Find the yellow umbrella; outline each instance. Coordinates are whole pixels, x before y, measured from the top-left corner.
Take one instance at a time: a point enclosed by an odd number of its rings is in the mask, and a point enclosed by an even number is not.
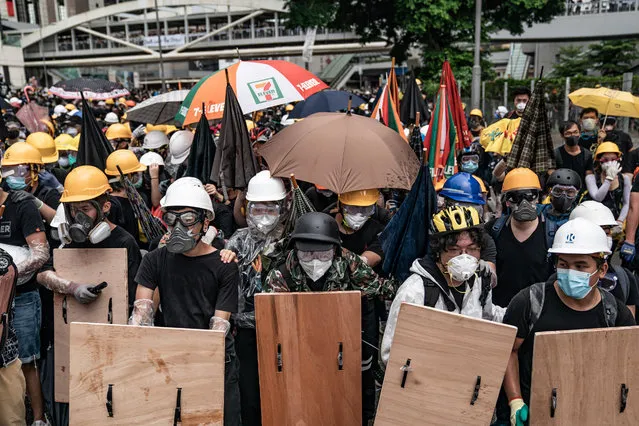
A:
[[[517,118],[515,119],[503,119],[487,127],[481,132],[480,139],[480,143],[486,152],[493,152],[502,155],[510,153],[514,141],[522,118]]]
[[[585,88],[579,89],[569,94],[569,99],[577,106],[584,108],[591,107],[597,109],[600,114],[625,117],[639,117],[639,98],[628,92],[601,87],[599,88]]]

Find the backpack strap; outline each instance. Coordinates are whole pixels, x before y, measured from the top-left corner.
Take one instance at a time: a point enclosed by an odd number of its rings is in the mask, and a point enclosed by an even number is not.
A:
[[[563,164],[563,159],[561,156],[560,147],[556,147],[554,151],[555,157],[555,161],[556,167],[557,169],[562,168]]]
[[[602,297],[605,318],[607,327],[613,327],[615,326],[618,313],[617,302],[616,298],[610,293],[602,289],[598,289]]]
[[[535,324],[540,317],[543,307],[545,299],[545,282],[541,282],[533,284],[529,287],[530,309],[530,315],[528,319],[528,332],[531,332]]]
[[[630,280],[627,273],[623,267],[616,265],[611,265],[612,269],[618,278],[618,283],[621,287],[623,295],[623,301],[625,305],[629,295],[630,289]]]
[[[498,238],[506,223],[510,216],[508,215],[503,215],[498,218],[495,221],[488,231],[491,237],[492,237],[496,242]]]
[[[423,282],[425,294],[424,299],[424,306],[434,308],[439,300],[441,294],[441,290],[437,284],[433,281],[427,278],[428,277],[421,276]],[[455,311],[455,307],[453,303],[448,299],[445,295],[443,298],[447,311],[451,312]]]

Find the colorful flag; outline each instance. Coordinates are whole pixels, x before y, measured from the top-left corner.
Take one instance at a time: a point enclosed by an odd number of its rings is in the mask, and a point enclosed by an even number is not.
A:
[[[402,138],[406,140],[403,127],[399,117],[398,111],[392,99],[392,94],[390,78],[389,79],[381,93],[375,106],[372,113],[372,118],[383,123],[388,127],[398,132]]]

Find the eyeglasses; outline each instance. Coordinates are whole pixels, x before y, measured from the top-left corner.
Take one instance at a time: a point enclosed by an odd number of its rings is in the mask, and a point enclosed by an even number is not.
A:
[[[447,247],[444,251],[448,254],[454,257],[458,256],[462,254],[468,254],[472,256],[479,256],[481,249],[477,246],[473,245],[465,248],[458,247],[458,246]]]
[[[507,193],[505,197],[506,201],[514,204],[518,204],[525,200],[529,202],[538,201],[538,196],[539,192],[535,190],[530,190],[528,191],[512,191]]]
[[[574,198],[577,196],[578,192],[576,188],[572,186],[556,185],[551,189],[551,195],[556,198],[564,196],[567,198]]]
[[[305,262],[309,262],[316,259],[322,261],[328,261],[334,258],[334,249],[333,248],[323,251],[305,251],[297,250],[297,256],[299,260]]]
[[[347,205],[343,205],[343,212],[346,214],[353,215],[360,214],[364,216],[372,216],[375,212],[375,204],[368,206],[359,206]]]
[[[255,217],[260,216],[276,216],[280,214],[280,205],[273,203],[259,203],[249,202],[248,207],[248,214]]]
[[[178,221],[185,227],[190,227],[200,222],[203,218],[203,213],[192,211],[178,212],[166,211],[163,216],[163,221],[169,226],[175,226]]]

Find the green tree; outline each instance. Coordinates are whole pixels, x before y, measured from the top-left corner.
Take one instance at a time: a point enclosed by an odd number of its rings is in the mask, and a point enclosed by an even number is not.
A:
[[[557,63],[553,66],[552,77],[573,77],[577,75],[586,75],[590,69],[592,64],[589,55],[584,52],[580,46],[566,46],[560,48]]]
[[[604,76],[611,76],[623,74],[630,68],[633,62],[639,59],[639,53],[636,40],[629,40],[607,40],[589,46],[590,50],[589,55],[590,61],[594,69],[598,71]]]

